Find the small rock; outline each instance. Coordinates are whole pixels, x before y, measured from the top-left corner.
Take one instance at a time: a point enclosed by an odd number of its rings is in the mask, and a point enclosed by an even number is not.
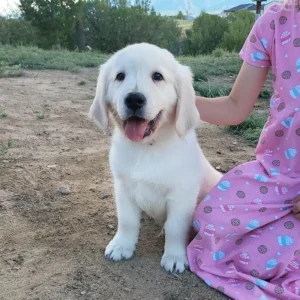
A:
[[[46,166],[51,169],[54,169],[58,166],[56,165],[48,165],[50,166]]]
[[[105,195],[100,196],[100,199],[106,199],[110,197],[110,195],[109,194],[105,194]]]
[[[85,291],[81,291],[81,295],[84,295],[88,292]]]
[[[61,186],[58,190],[58,192],[62,194],[62,195],[66,195],[70,194],[70,189],[68,185],[65,185]]]
[[[234,142],[231,144],[236,145],[237,145],[237,142]]]
[[[217,165],[216,170],[220,170],[221,168],[222,167],[218,166]]]
[[[131,292],[132,290],[130,288],[124,287],[122,289],[127,292]]]
[[[114,228],[114,226],[110,224],[107,225],[109,229],[113,230]]]

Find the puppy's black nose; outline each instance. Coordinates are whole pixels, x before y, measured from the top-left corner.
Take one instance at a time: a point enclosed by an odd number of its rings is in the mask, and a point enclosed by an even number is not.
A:
[[[143,107],[146,103],[146,99],[144,95],[140,93],[130,93],[126,96],[125,101],[125,103],[127,107],[131,110],[135,111]]]

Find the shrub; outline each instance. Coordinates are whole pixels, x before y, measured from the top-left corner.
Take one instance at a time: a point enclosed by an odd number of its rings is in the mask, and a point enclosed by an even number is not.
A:
[[[255,20],[254,14],[248,11],[239,11],[231,14],[227,18],[229,23],[228,28],[224,33],[223,41],[221,46],[229,51],[236,51],[236,52],[240,51],[244,44],[246,39],[250,32]]]
[[[221,45],[223,38],[224,33],[228,27],[228,20],[224,18],[214,15],[209,14],[202,12],[199,17],[195,18],[193,25],[192,30],[186,30],[187,37],[185,41],[184,53],[189,55],[208,54],[214,50]]]

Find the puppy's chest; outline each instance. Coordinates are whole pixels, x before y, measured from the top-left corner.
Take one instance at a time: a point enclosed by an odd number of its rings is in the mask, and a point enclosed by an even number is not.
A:
[[[168,190],[166,187],[157,185],[149,182],[138,180],[140,181],[128,180],[128,188],[130,192],[131,196],[140,208],[147,214],[151,217],[155,219],[158,223],[162,223],[166,220],[167,209],[166,211],[168,196]]]

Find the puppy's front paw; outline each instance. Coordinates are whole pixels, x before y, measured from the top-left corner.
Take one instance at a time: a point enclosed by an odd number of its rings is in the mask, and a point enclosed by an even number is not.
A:
[[[110,242],[107,246],[105,250],[105,256],[111,260],[115,261],[119,261],[123,259],[128,259],[132,257],[135,249],[135,244],[133,243],[128,242],[128,241],[129,240],[124,237],[117,237],[115,236]]]
[[[166,271],[171,272],[177,272],[181,273],[189,266],[186,254],[180,254],[172,252],[165,252],[162,257],[161,264],[161,265]]]

